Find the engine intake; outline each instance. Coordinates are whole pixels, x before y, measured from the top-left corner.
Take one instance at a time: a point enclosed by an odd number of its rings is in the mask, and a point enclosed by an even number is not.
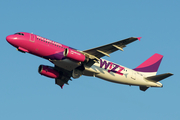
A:
[[[38,69],[38,71],[40,74],[50,78],[58,78],[59,76],[59,72],[53,69],[53,67],[42,65],[40,65]]]
[[[75,50],[66,48],[63,53],[64,57],[66,57],[73,60],[80,62],[87,62],[88,60],[88,58],[86,56],[79,52]]]

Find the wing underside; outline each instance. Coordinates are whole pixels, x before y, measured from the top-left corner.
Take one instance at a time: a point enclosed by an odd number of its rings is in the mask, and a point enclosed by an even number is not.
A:
[[[55,66],[55,69],[59,71],[60,75],[59,77],[55,79],[55,84],[59,85],[62,89],[64,85],[65,84],[69,85],[68,82],[70,79],[71,81],[71,75],[72,77],[71,73],[72,75],[71,71],[66,70],[57,66]]]

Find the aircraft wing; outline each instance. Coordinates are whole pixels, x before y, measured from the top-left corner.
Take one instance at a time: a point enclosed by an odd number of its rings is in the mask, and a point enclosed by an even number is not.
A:
[[[109,54],[114,52],[118,50],[124,51],[123,50],[123,48],[127,46],[126,45],[137,40],[139,40],[142,38],[140,37],[132,37],[122,40],[112,43],[98,47],[82,51],[84,52],[94,56],[98,58],[100,58],[104,56],[106,56],[110,57],[110,56]]]
[[[71,71],[66,70],[59,67],[55,65],[55,68],[60,71],[62,72],[60,72],[61,76],[60,77],[55,79],[55,84],[59,85],[62,89],[64,85],[65,84],[69,85],[68,82],[70,79],[71,81]]]

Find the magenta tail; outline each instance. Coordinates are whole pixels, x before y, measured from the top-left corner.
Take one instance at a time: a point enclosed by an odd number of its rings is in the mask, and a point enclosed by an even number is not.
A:
[[[158,69],[160,64],[163,57],[164,56],[156,53],[148,59],[140,65],[134,69],[133,70],[141,72],[157,72]]]

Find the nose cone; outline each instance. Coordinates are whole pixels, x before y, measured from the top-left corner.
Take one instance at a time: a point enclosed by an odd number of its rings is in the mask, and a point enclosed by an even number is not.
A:
[[[7,43],[8,41],[11,45],[12,43],[15,39],[16,39],[18,38],[12,35],[10,35],[6,37]]]

